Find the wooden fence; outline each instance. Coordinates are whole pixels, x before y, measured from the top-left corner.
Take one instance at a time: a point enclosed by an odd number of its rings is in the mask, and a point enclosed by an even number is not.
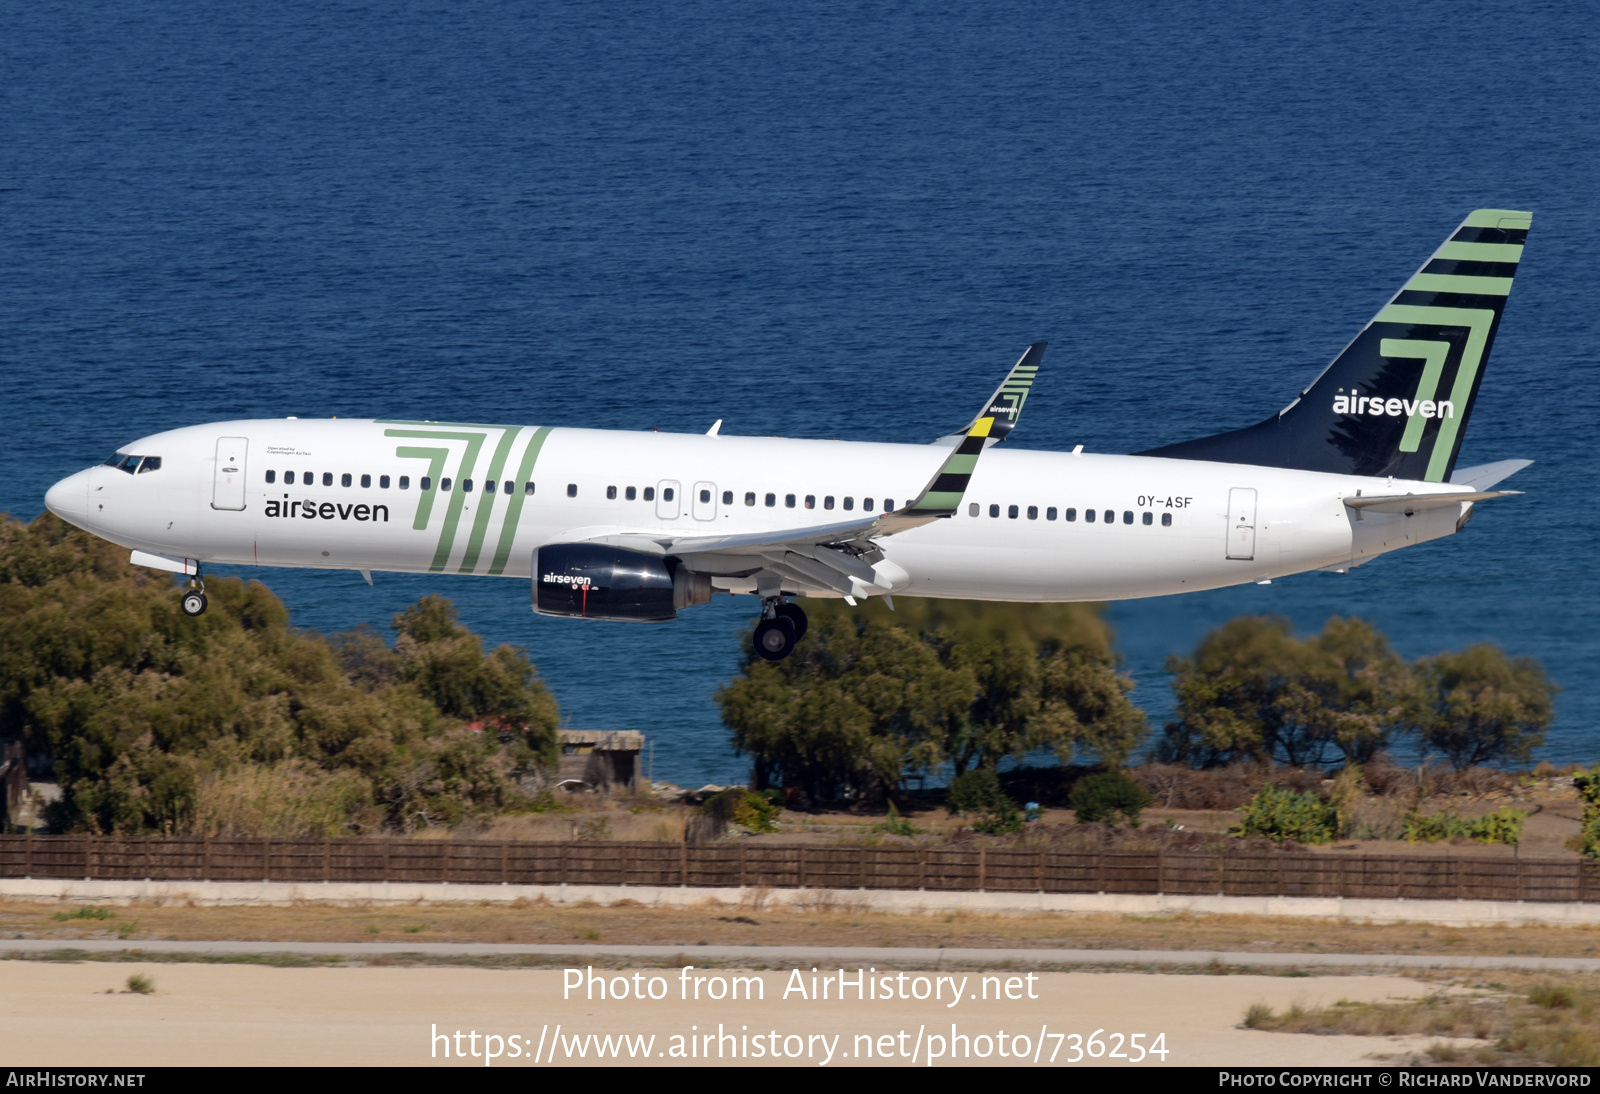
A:
[[[1048,850],[787,845],[763,842],[719,844],[596,841],[548,842],[380,839],[304,840],[28,836],[0,836],[0,878],[318,882],[381,882],[807,888],[1268,896],[1600,902],[1600,864],[1585,861],[1343,855],[1295,852],[1076,852]]]

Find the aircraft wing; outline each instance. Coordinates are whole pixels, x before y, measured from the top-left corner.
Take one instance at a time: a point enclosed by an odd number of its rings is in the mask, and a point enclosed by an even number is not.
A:
[[[770,571],[761,587],[822,588],[847,597],[863,596],[870,587],[887,590],[909,575],[885,559],[876,541],[956,514],[978,460],[987,445],[1001,441],[1014,428],[1047,344],[1041,342],[1030,345],[995,392],[967,427],[916,499],[896,511],[846,521],[739,534],[705,536],[652,533],[613,533],[593,537],[595,541],[681,557],[697,572],[723,572],[724,566],[747,573]]]

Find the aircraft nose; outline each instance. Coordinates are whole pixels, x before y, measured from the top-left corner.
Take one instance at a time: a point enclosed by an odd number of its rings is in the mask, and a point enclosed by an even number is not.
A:
[[[59,481],[48,490],[44,499],[47,508],[58,517],[71,523],[80,523],[88,511],[89,471],[84,470]]]

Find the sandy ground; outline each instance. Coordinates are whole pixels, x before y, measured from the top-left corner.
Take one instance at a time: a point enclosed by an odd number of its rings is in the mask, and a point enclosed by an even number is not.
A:
[[[1028,985],[1019,973],[1001,971],[988,1000],[964,998],[951,1010],[952,984],[940,984],[943,1001],[856,1000],[853,985],[840,1003],[836,983],[825,1001],[784,995],[790,972],[760,972],[764,999],[714,1002],[703,997],[719,985],[704,980],[700,1001],[680,999],[684,973],[676,969],[642,969],[637,983],[648,992],[652,975],[663,1001],[563,999],[564,971],[454,968],[279,968],[245,965],[8,962],[0,972],[0,1062],[9,1065],[145,1066],[254,1064],[361,1065],[483,1064],[484,1033],[504,1038],[500,1066],[529,1066],[543,1036],[538,1063],[568,1064],[565,1051],[549,1060],[557,1024],[565,1046],[573,1035],[655,1035],[647,1054],[604,1063],[665,1065],[690,1052],[688,1037],[721,1031],[743,1039],[761,1035],[762,1053],[777,1045],[783,1063],[823,1065],[831,1041],[834,1066],[865,1063],[926,1066],[930,1047],[949,1053],[951,1031],[971,1037],[1005,1033],[1006,1058],[993,1042],[973,1041],[973,1052],[992,1051],[988,1059],[957,1059],[955,1063],[1017,1065],[1015,1036],[1022,1033],[1043,1063],[1065,1064],[1080,1050],[1053,1034],[1142,1034],[1147,1047],[1163,1032],[1168,1065],[1349,1065],[1375,1062],[1373,1056],[1421,1052],[1430,1039],[1280,1034],[1237,1028],[1248,1005],[1259,1002],[1276,1008],[1418,997],[1430,988],[1413,980],[1381,976],[1305,977],[1174,975],[1128,973],[1042,973]],[[723,1042],[723,1064],[773,1065],[749,1039]],[[135,972],[154,978],[154,995],[126,994],[123,983]],[[982,973],[954,973],[968,997],[983,990]],[[708,1059],[700,1041],[686,1064],[719,1063],[715,1039]],[[469,1058],[455,1059],[455,1031],[481,1035],[460,1040]],[[740,973],[716,968],[687,975],[730,978]],[[873,1038],[873,1059],[861,1059],[863,1033]],[[594,1066],[598,1049],[590,1042],[587,1059],[569,1062]],[[905,991],[929,988],[907,973]],[[995,999],[1013,974],[1012,999]],[[608,981],[633,972],[601,969]],[[1129,1063],[1104,1057],[1079,1064]],[[809,996],[811,971],[801,970]]]

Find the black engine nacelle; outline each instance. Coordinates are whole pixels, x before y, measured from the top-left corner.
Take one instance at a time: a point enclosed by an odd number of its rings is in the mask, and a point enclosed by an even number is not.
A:
[[[620,621],[669,621],[676,618],[673,574],[663,556],[598,544],[551,544],[535,550],[533,568],[533,607],[538,614]]]

